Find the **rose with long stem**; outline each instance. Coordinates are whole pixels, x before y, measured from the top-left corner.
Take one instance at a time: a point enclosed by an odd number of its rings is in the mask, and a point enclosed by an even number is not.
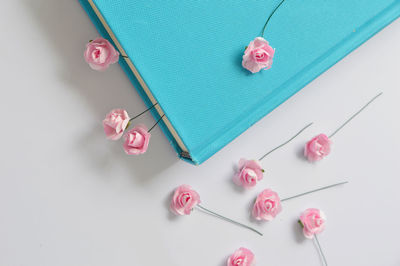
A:
[[[270,189],[266,189],[261,192],[257,197],[253,206],[252,213],[253,218],[260,221],[271,221],[282,211],[282,207],[281,202],[282,202],[296,198],[313,193],[331,188],[348,183],[348,181],[337,183],[319,188],[305,192],[296,195],[281,199],[278,194],[274,191]]]
[[[324,264],[326,266],[328,265],[327,260],[323,252],[319,241],[316,235],[323,232],[325,228],[326,224],[326,217],[324,213],[320,210],[315,208],[309,208],[304,211],[300,216],[298,223],[302,226],[304,236],[309,239],[313,239],[316,245],[321,256]]]
[[[241,158],[239,161],[237,174],[234,176],[234,181],[236,184],[245,188],[250,188],[255,186],[259,181],[263,179],[264,171],[261,165],[261,160],[262,160],[275,151],[284,146],[290,142],[298,136],[305,130],[314,123],[309,123],[288,140],[269,151],[263,155],[257,160],[249,160]]]
[[[175,191],[171,200],[170,209],[174,214],[179,215],[190,215],[193,210],[196,209],[204,212],[218,218],[252,231],[262,236],[263,234],[257,230],[249,226],[226,217],[215,212],[201,205],[200,195],[188,185],[180,185]]]
[[[275,13],[278,9],[283,4],[285,0],[282,0],[274,9],[270,14],[265,23],[261,32],[261,36],[256,38],[252,41],[250,43],[246,48],[243,56],[242,63],[243,67],[248,70],[252,73],[256,73],[261,70],[265,70],[270,69],[272,65],[275,52],[275,49],[270,46],[268,40],[264,39],[265,31],[270,20]]]
[[[322,133],[316,136],[306,143],[304,150],[304,156],[311,162],[313,162],[321,160],[325,157],[329,155],[331,151],[332,141],[332,137],[334,136],[351,121],[369,106],[373,102],[380,96],[384,93],[381,92],[375,96],[369,101],[360,109],[349,118],[332,133],[328,136]]]
[[[159,103],[157,102],[151,106],[137,115],[130,119],[126,110],[122,109],[115,109],[108,113],[106,117],[103,121],[103,125],[104,131],[107,137],[112,140],[117,140],[124,135],[124,144],[123,146],[126,153],[130,155],[136,155],[145,153],[147,150],[151,135],[150,133],[154,128],[163,118],[165,115],[164,113],[153,126],[148,130],[146,126],[142,124],[135,125],[133,128],[128,131],[129,126],[131,125],[133,120],[141,116],[155,107]]]

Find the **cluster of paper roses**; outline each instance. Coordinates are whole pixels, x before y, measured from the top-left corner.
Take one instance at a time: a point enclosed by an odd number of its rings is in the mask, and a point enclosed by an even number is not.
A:
[[[264,171],[261,165],[260,160],[254,160],[240,159],[238,166],[239,170],[237,175],[235,176],[234,180],[237,185],[242,186],[246,188],[254,187],[259,181],[263,179]],[[324,134],[319,134],[306,143],[304,150],[304,156],[311,162],[313,162],[321,160],[325,157],[330,154],[332,141]]]
[[[133,119],[130,119],[126,110],[120,109],[115,109],[108,113],[103,121],[104,130],[107,137],[112,140],[119,140],[124,134],[124,149],[127,154],[132,154],[136,155],[146,152],[149,142],[151,136],[145,125],[137,125],[126,133],[125,132]],[[84,55],[86,61],[92,69],[99,71],[104,71],[112,64],[118,62],[120,54],[110,42],[100,37],[87,43]],[[268,68],[272,63],[272,59],[274,50],[270,47],[267,42],[260,37],[251,42],[246,49],[244,64],[247,67],[254,66],[251,62],[250,58],[254,58],[258,60],[258,66],[262,65],[262,68]],[[321,159],[325,156],[329,154],[331,142],[325,134],[320,134],[308,142],[305,148],[305,155],[311,161],[316,161]],[[261,167],[255,162],[244,162],[240,163],[243,169],[242,174],[238,181],[244,186],[252,186],[262,178]],[[272,57],[268,59],[268,54]],[[265,65],[260,64],[265,61]],[[263,53],[267,50],[267,54]]]
[[[252,214],[255,219],[267,221],[273,220],[282,209],[281,205],[281,201],[277,193],[269,189],[266,189],[259,194],[253,206]],[[201,202],[199,194],[188,185],[180,185],[175,191],[172,198],[170,206],[171,211],[177,215],[189,215],[193,209],[200,205]],[[309,208],[302,213],[299,218],[299,223],[302,224],[304,236],[311,239],[317,234],[321,233],[325,228],[326,217],[321,210],[313,208]],[[228,258],[227,263],[228,266],[249,266],[254,265],[255,262],[253,253],[248,249],[242,247],[237,250]]]
[[[145,125],[141,124],[135,125],[132,129],[128,130],[132,120],[138,117],[130,118],[126,110],[122,109],[112,109],[106,116],[103,122],[104,131],[108,139],[113,140],[119,140],[123,135],[124,141],[123,148],[128,155],[136,155],[146,153],[151,136],[150,132]],[[92,69],[99,71],[104,71],[112,64],[118,62],[120,54],[109,41],[100,37],[87,43],[84,55],[86,61]]]
[[[281,212],[282,208],[281,202],[290,199],[345,183],[343,182],[293,196],[285,199],[281,199],[276,192],[270,189],[266,189],[259,193],[252,207],[252,214],[253,218],[259,221],[271,221]],[[194,208],[200,207],[200,210],[204,210],[220,218],[230,221],[262,235],[256,230],[208,210],[200,205],[200,195],[188,185],[182,185],[176,189],[171,202],[170,208],[176,215],[189,215]],[[258,160],[254,160],[240,159],[237,173],[234,177],[234,182],[238,185],[247,188],[254,187],[263,177],[264,171],[261,165],[260,161],[272,152],[286,144],[296,137],[304,130],[312,124],[312,122],[290,139],[264,155]],[[330,153],[332,143],[331,138],[349,122],[378,97],[383,93],[379,93],[334,131],[329,137],[324,134],[319,134],[306,143],[304,150],[304,154],[311,163],[322,159]],[[310,239],[315,239],[317,245],[322,256],[325,266],[327,263],[316,235],[322,232],[325,228],[326,218],[322,211],[313,207],[304,211],[299,218],[299,222],[303,229],[304,236]],[[227,266],[247,266],[254,265],[254,254],[248,249],[242,247],[234,252],[228,259]]]
[[[175,191],[171,200],[170,209],[175,215],[189,215],[193,210],[197,208],[208,213],[251,230],[261,235],[261,233],[250,227],[232,220],[205,208],[201,204],[200,195],[188,185],[180,185]],[[282,210],[282,206],[281,202],[293,198],[334,186],[339,184],[335,184],[330,186],[307,192],[282,200],[276,192],[268,188],[263,190],[256,198],[251,211],[253,219],[260,221],[272,221]],[[305,127],[293,137],[283,144],[267,153],[258,160],[252,160],[240,159],[238,166],[238,170],[234,178],[234,183],[247,189],[255,186],[263,177],[264,171],[261,165],[260,161],[273,151],[289,142],[312,124],[312,123]],[[324,214],[321,210],[314,208],[308,208],[299,217],[299,222],[302,227],[304,236],[310,239],[316,238],[316,234],[321,233],[325,228],[326,222],[326,218]],[[305,156],[311,161],[317,161],[329,154],[331,141],[323,133],[308,142],[305,147],[304,152]],[[255,265],[255,255],[247,248],[241,247],[234,252],[227,260],[227,266],[250,266]],[[318,243],[322,255],[323,253]]]
[[[146,153],[151,136],[150,132],[164,116],[159,119],[155,125],[148,130],[145,125],[136,125],[129,130],[132,120],[147,112],[159,103],[156,103],[131,119],[125,109],[115,109],[109,112],[103,121],[104,132],[109,140],[117,140],[123,137],[124,141],[123,148],[127,154],[136,155]],[[101,38],[97,38],[87,44],[84,57],[93,70],[103,71],[118,61],[120,54],[108,40]],[[175,190],[170,206],[171,211],[178,215],[189,215],[196,207],[211,214],[242,226],[261,234],[256,230],[215,213],[201,206],[200,195],[188,185],[182,185]],[[246,49],[243,59],[243,66],[254,73],[271,66],[274,51],[263,38],[257,37]],[[261,221],[271,221],[281,212],[282,208],[281,202],[285,200],[306,194],[311,192],[304,193],[285,199],[280,199],[277,193],[270,189],[264,189],[257,197],[252,208],[252,215],[254,219]],[[260,162],[265,156],[293,139],[311,124],[309,124],[291,139],[264,155],[258,160],[251,160],[243,159],[239,161],[237,173],[234,177],[234,183],[247,189],[253,187],[263,178],[264,172]],[[330,135],[319,134],[306,143],[304,150],[304,156],[311,162],[319,161],[330,154],[332,142],[331,138],[345,125],[357,115],[381,94],[381,92],[371,100],[362,108]],[[326,221],[325,215],[319,209],[311,208],[304,211],[299,217],[299,222],[303,228],[304,237],[312,239],[324,230]],[[227,261],[227,266],[247,266],[254,265],[254,254],[246,248],[240,248],[233,253]]]
[[[306,210],[300,215],[299,222],[303,228],[303,232],[306,237],[311,239],[317,234],[321,233],[325,227],[325,223],[326,219],[323,213],[317,209],[311,208]],[[255,256],[253,252],[246,248],[242,247],[233,252],[235,253],[230,255],[227,261],[227,266],[251,266],[255,265]]]
[[[131,120],[128,115],[126,111],[122,109],[115,109],[108,113],[103,122],[104,131],[108,139],[113,140],[117,140],[124,136],[124,142],[123,147],[125,151],[128,155],[135,155],[142,154],[147,151],[147,150],[151,135],[146,126],[142,124],[139,124],[128,130]],[[125,130],[127,132],[124,134]]]
[[[282,208],[280,198],[277,193],[269,189],[264,189],[257,197],[253,206],[252,214],[255,219],[261,221],[271,221],[281,212]],[[192,210],[201,203],[200,195],[188,185],[182,185],[175,189],[170,206],[171,211],[177,215],[187,215],[191,214]],[[311,239],[316,234],[320,233],[324,230],[326,218],[322,211],[314,208],[311,208],[304,211],[300,217],[300,220],[303,226],[303,232],[306,237]]]

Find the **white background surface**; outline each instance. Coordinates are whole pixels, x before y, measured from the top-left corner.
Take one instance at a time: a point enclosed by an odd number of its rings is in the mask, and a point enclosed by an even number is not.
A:
[[[89,19],[77,1],[28,0],[24,1],[4,1],[0,10],[1,33],[1,104],[0,255],[0,266],[56,266],[165,265],[178,266],[223,265],[228,255],[241,246],[250,248],[256,255],[257,265],[322,265],[313,242],[304,239],[296,220],[301,211],[309,207],[320,207],[328,216],[327,230],[318,237],[330,265],[372,265],[399,266],[400,206],[399,119],[400,21],[395,22],[313,82],[201,166],[195,167],[179,160],[158,128],[154,130],[148,153],[139,157],[127,157],[120,143],[105,140],[101,124],[104,115],[114,107],[126,108],[132,116],[143,110],[144,105],[119,66],[114,64],[106,73],[93,72],[84,61],[82,56],[85,43],[98,35]],[[186,217],[172,217],[167,208],[172,190],[182,183],[191,184],[201,195],[204,205],[237,220],[248,223],[264,232],[264,237],[198,212]],[[347,185],[283,203],[283,212],[272,222],[261,224],[251,222],[249,212],[251,203],[260,190],[271,187],[284,197],[343,180],[350,180]],[[289,145],[272,154],[262,162],[267,172],[263,181],[253,190],[242,192],[232,184],[233,167],[241,157],[255,158],[284,141],[311,120],[316,124]],[[323,132],[328,134],[379,91],[385,94],[334,138],[334,150],[327,159],[317,164],[309,164],[300,156],[303,143],[315,134]],[[149,125],[155,122],[149,115],[140,120]]]

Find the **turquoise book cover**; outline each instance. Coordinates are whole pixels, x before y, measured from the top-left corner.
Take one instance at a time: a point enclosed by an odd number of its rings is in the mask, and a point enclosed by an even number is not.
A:
[[[189,0],[185,1],[137,0],[79,0],[102,36],[110,40],[120,52],[129,58],[120,58],[120,64],[147,105],[158,104],[152,112],[156,119],[165,114],[160,126],[180,157],[195,164],[203,162],[318,76],[395,19],[400,16],[400,0],[337,0],[333,1],[313,0],[304,1],[286,0],[272,17],[265,31],[264,37],[276,51],[271,69],[252,74],[241,66],[243,52],[250,41],[259,36],[268,17],[281,0],[225,0],[205,1]]]

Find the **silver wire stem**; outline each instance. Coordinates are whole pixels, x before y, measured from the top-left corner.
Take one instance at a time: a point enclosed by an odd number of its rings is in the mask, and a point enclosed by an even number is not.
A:
[[[261,157],[260,157],[259,161],[260,161],[273,152],[278,149],[287,144],[299,135],[306,129],[314,123],[310,123],[303,128],[297,133],[295,135],[285,142],[276,147],[265,154]]]
[[[238,222],[226,217],[212,211],[200,205],[195,206],[202,211],[203,211],[214,216],[226,221],[227,221],[236,225],[243,227],[252,231],[260,235],[261,236],[263,236],[263,234],[255,229],[251,227],[244,224]]]
[[[325,266],[328,266],[326,258],[323,252],[317,237],[317,235],[314,235],[314,238],[319,250],[319,254],[320,253],[323,260]]]
[[[344,181],[346,182],[342,182],[338,183],[323,187],[313,190],[309,191],[299,194],[286,198],[282,199],[281,202],[289,200],[295,198],[299,197],[312,193],[323,190],[334,187],[340,185],[342,185],[348,183],[348,181]]]
[[[376,99],[384,93],[382,92],[379,93],[379,94],[374,97],[367,103],[358,111],[354,114],[347,120],[338,128],[328,137],[331,138],[346,125],[352,120],[359,114],[369,105]]]

